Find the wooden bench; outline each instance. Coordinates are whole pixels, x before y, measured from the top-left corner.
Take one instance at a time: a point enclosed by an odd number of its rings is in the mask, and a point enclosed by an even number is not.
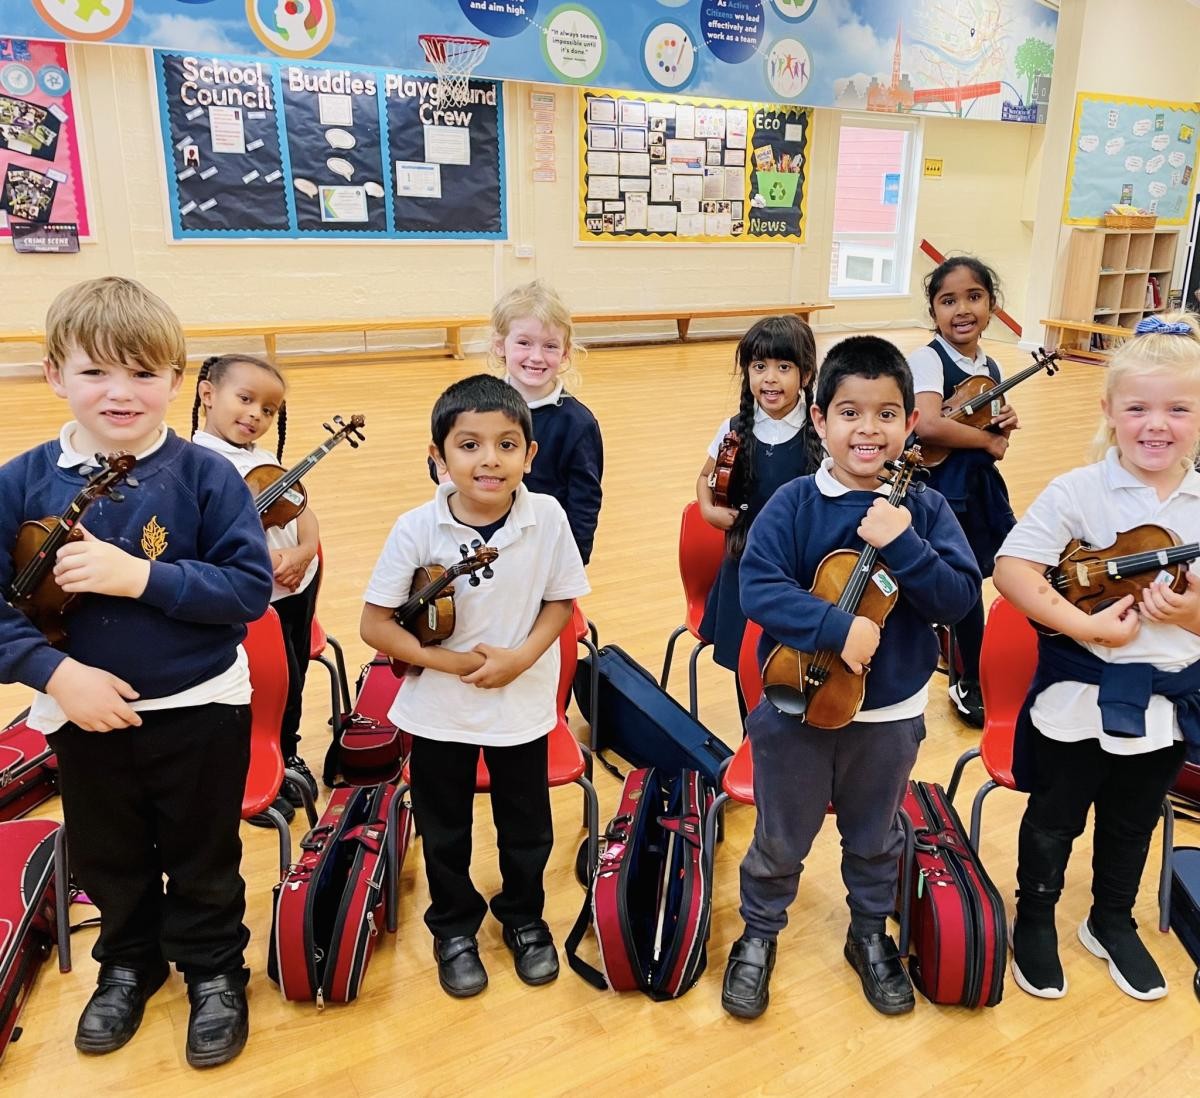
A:
[[[1125,339],[1134,333],[1130,329],[1113,325],[1100,324],[1088,321],[1077,321],[1059,318],[1051,318],[1040,321],[1046,331],[1046,342],[1049,349],[1058,349],[1068,356],[1096,363],[1105,364],[1112,351],[1092,349],[1091,336],[1097,334],[1116,339]]]
[[[691,320],[701,319],[764,316],[776,314],[792,314],[798,316],[807,323],[812,312],[835,308],[832,303],[792,303],[794,304],[699,308],[683,307],[676,309],[667,308],[648,310],[572,313],[573,324],[641,322],[664,320],[675,320],[679,342],[687,342]],[[648,342],[653,341],[631,335],[627,342]]]

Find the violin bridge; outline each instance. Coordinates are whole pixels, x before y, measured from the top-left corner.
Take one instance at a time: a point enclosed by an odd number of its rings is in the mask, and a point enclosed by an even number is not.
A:
[[[1087,565],[1083,563],[1078,563],[1075,565],[1076,571],[1076,580],[1079,585],[1084,588],[1090,587],[1091,583],[1089,578]]]

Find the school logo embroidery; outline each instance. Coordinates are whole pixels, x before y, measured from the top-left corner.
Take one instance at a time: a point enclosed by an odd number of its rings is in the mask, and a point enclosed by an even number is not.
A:
[[[314,56],[326,48],[334,35],[335,19],[333,0],[246,0],[246,12],[249,25],[260,41],[275,53],[292,58],[304,58]]]
[[[164,552],[168,544],[168,530],[158,523],[156,514],[145,525],[143,529],[140,544],[142,550],[149,560],[154,561]]]

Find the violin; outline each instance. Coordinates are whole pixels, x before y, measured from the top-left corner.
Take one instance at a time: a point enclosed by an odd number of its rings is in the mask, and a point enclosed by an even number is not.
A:
[[[58,551],[64,544],[83,538],[79,522],[93,502],[106,496],[119,503],[124,497],[116,490],[123,482],[135,488],[138,484],[129,474],[137,462],[132,454],[121,451],[106,456],[96,455],[98,469],[61,515],[22,522],[12,555],[14,576],[5,594],[7,601],[27,616],[53,646],[60,646],[67,639],[62,617],[78,596],[64,591],[54,580],[53,571]]]
[[[1001,398],[1008,391],[1043,370],[1052,377],[1061,367],[1056,364],[1062,355],[1057,351],[1048,352],[1043,348],[1033,354],[1035,361],[1030,367],[999,383],[993,383],[989,376],[972,376],[959,383],[942,407],[942,417],[984,431],[992,428],[992,419],[999,414],[1004,402]],[[925,467],[932,468],[940,464],[953,452],[951,448],[934,444],[922,443]]]
[[[463,559],[448,568],[435,564],[421,567],[415,571],[410,589],[414,592],[392,615],[397,623],[415,634],[422,647],[440,643],[451,635],[455,626],[455,615],[452,582],[460,576],[467,575],[470,586],[479,586],[481,579],[492,579],[494,574],[491,565],[500,556],[497,549],[482,545],[478,538],[471,543],[471,553],[466,545],[460,545],[459,551]],[[410,666],[402,660],[391,659],[392,671],[400,678]]]
[[[811,726],[828,729],[841,728],[852,721],[862,705],[868,671],[865,667],[860,675],[849,670],[838,652],[821,651],[809,655],[779,644],[771,651],[763,668],[764,696],[782,713],[801,717]],[[811,592],[849,613],[868,618],[881,626],[899,597],[899,585],[884,566],[876,567],[878,549],[867,544],[859,553],[846,549],[830,552],[817,567]],[[911,446],[898,460],[884,463],[890,474],[879,478],[892,486],[886,500],[895,507],[901,503],[916,473],[923,465],[920,445]]]
[[[275,464],[259,466],[247,473],[244,478],[255,497],[255,505],[263,523],[264,530],[274,527],[283,527],[303,513],[307,505],[307,494],[300,480],[341,442],[346,440],[354,450],[365,437],[360,430],[365,424],[365,416],[356,413],[347,424],[340,416],[333,416],[333,422],[338,425],[337,431],[327,422],[322,426],[333,435],[287,471]]]
[[[1182,594],[1187,588],[1187,565],[1200,556],[1200,543],[1181,544],[1173,532],[1154,524],[1142,524],[1119,534],[1110,546],[1099,549],[1078,538],[1068,543],[1058,564],[1047,570],[1046,575],[1055,591],[1072,604],[1089,614],[1095,614],[1130,593],[1139,599],[1147,587],[1156,582],[1167,583],[1172,591]]]
[[[740,435],[730,430],[724,437],[719,447],[714,467],[709,476],[708,484],[712,492],[713,502],[715,506],[728,508],[732,506],[729,497],[734,467],[737,460],[741,445]]]

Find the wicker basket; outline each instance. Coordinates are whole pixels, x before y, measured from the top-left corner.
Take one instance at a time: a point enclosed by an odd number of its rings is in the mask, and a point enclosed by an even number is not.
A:
[[[1106,228],[1125,229],[1153,229],[1156,224],[1157,216],[1152,214],[1140,215],[1128,215],[1106,214],[1104,220]]]

